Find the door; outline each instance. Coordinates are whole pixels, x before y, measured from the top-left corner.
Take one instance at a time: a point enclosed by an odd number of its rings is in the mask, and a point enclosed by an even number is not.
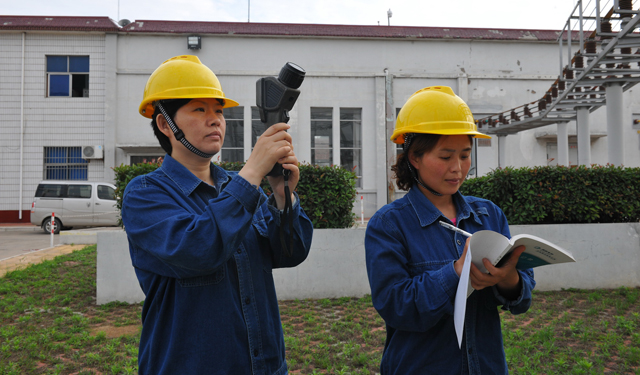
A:
[[[79,226],[92,225],[94,224],[92,196],[92,188],[91,184],[68,184],[67,194],[64,199],[63,208],[64,206],[63,215],[61,218],[64,226]]]
[[[115,188],[105,184],[97,184],[97,197],[95,201],[95,205],[94,210],[96,221],[99,225],[112,226],[117,225],[119,214],[116,204]]]

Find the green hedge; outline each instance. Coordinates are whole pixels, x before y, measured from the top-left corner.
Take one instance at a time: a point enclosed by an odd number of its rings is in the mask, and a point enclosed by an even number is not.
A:
[[[460,190],[462,194],[476,196],[490,200],[502,208],[511,224],[589,223],[603,223],[636,222],[640,221],[640,168],[627,168],[611,166],[599,166],[595,165],[589,168],[583,166],[577,167],[541,167],[516,169],[512,168],[497,169],[482,177],[469,179],[464,183]]]
[[[313,223],[314,228],[347,228],[355,225],[355,215],[352,211],[353,205],[356,195],[356,177],[355,173],[336,166],[324,167],[301,164],[300,169],[301,176],[296,190],[300,198],[300,204]],[[148,173],[158,168],[161,164],[155,163],[143,163],[132,166],[124,165],[113,168],[115,172],[115,180],[118,210],[122,208],[122,193],[130,181],[136,176]],[[232,171],[239,171],[245,163],[234,162],[236,163],[223,162],[218,164],[224,169]],[[269,184],[265,177],[260,185],[268,196],[271,192]]]

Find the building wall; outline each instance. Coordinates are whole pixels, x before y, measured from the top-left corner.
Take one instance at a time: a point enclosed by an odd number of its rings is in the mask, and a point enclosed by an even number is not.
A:
[[[0,211],[29,209],[37,183],[43,179],[44,147],[53,146],[67,147],[104,144],[104,128],[105,78],[104,74],[105,48],[105,34],[73,33],[30,33],[25,34],[24,55],[24,115],[21,121],[22,57],[22,33],[0,33],[0,44],[3,52],[0,57],[0,160]],[[90,55],[89,97],[46,97],[46,55]],[[106,178],[103,160],[90,160],[88,167],[88,179],[96,181]],[[23,187],[22,191],[23,197],[21,203],[19,187],[21,163],[20,136],[23,125],[24,143],[22,154]]]
[[[353,211],[360,213],[359,195],[364,197],[366,218],[394,197],[389,191],[388,165],[393,162],[396,147],[388,140],[396,112],[415,91],[430,85],[448,85],[467,102],[477,118],[539,100],[559,74],[558,47],[555,43],[532,41],[366,39],[213,35],[202,35],[202,50],[187,50],[186,35],[130,33],[115,34],[32,32],[26,33],[25,60],[23,199],[19,199],[20,147],[20,105],[22,33],[2,32],[0,36],[0,146],[0,210],[28,210],[37,182],[43,178],[43,147],[48,146],[105,145],[105,160],[90,160],[89,179],[112,181],[114,165],[128,164],[132,155],[164,154],[153,135],[147,119],[138,114],[138,108],[148,76],[166,59],[181,54],[195,54],[218,75],[226,95],[238,101],[245,109],[245,159],[250,155],[251,106],[255,106],[255,83],[260,77],[277,74],[286,61],[295,62],[308,71],[298,101],[291,114],[291,131],[299,160],[311,162],[310,107],[330,107],[334,109],[334,164],[339,156],[337,132],[339,107],[362,108],[363,141],[362,160],[362,179]],[[45,58],[47,54],[90,55],[90,96],[86,98],[46,98],[46,84]],[[508,136],[506,153],[509,167],[548,165],[547,142],[552,141],[557,127],[553,125]],[[640,135],[631,129],[631,113],[640,113],[640,96],[631,90],[624,94],[625,142],[625,166],[640,166]],[[483,175],[498,167],[498,141],[495,135],[489,145],[477,149],[477,174]],[[607,164],[607,136],[592,141],[591,162],[598,164]],[[591,132],[606,134],[606,109],[601,108],[590,115]],[[574,123],[569,125],[570,134],[576,134]]]

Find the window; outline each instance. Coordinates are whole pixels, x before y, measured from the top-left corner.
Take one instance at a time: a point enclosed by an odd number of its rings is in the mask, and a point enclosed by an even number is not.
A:
[[[558,166],[558,149],[557,142],[548,142],[546,146],[547,148],[547,165],[554,166]],[[578,147],[577,143],[568,142],[569,154],[569,165],[578,165]]]
[[[39,184],[36,191],[35,196],[39,198],[43,197],[47,197],[60,198],[66,196],[67,185],[57,184]]]
[[[88,161],[82,158],[81,147],[44,147],[44,179],[49,180],[88,180]]]
[[[226,123],[226,131],[221,156],[221,161],[226,162],[244,162],[244,108],[240,106],[239,107],[225,108],[224,112]]]
[[[89,97],[89,56],[46,56],[47,82],[47,96],[52,97]]]
[[[403,144],[395,144],[394,142],[396,149],[396,157],[403,153]],[[402,108],[396,108],[396,120],[397,122],[397,118],[401,109]]]
[[[134,165],[142,163],[144,164],[149,163],[157,163],[161,157],[165,156],[163,155],[142,155],[144,156],[137,155],[134,155],[130,156],[130,165]]]
[[[333,164],[332,149],[333,145],[332,138],[332,108],[315,108],[310,108],[311,114],[311,163],[316,165],[325,166],[329,166]]]
[[[260,135],[266,130],[264,127],[265,124],[261,121],[258,107],[251,107],[252,130],[252,151]]]
[[[98,185],[97,188],[98,193],[98,197],[99,199],[108,200],[116,200],[115,194],[115,190],[109,186],[103,185]]]
[[[69,185],[68,188],[67,197],[70,198],[91,198],[91,185]]]
[[[340,108],[340,163],[343,168],[354,171],[357,177],[356,183],[356,187],[362,188],[362,140],[362,112],[361,108]]]

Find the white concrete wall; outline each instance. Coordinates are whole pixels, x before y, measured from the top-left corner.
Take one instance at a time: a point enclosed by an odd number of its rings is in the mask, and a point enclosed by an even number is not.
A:
[[[25,52],[25,147],[23,200],[18,203],[19,154],[19,98],[21,54],[21,33],[3,32],[0,36],[0,48],[5,52],[0,60],[0,210],[29,209],[35,186],[42,176],[42,151],[44,146],[105,144],[105,160],[92,160],[89,164],[89,179],[111,179],[113,165],[127,164],[131,155],[146,155],[152,149],[162,153],[146,119],[137,113],[148,76],[166,59],[181,54],[195,54],[218,74],[226,95],[241,102],[247,115],[255,102],[255,80],[266,75],[277,75],[285,61],[298,62],[308,73],[301,89],[302,93],[292,113],[292,134],[300,161],[310,161],[310,107],[362,107],[363,141],[363,180],[357,196],[365,196],[365,218],[387,203],[388,190],[386,149],[390,146],[385,130],[385,98],[391,98],[393,108],[400,108],[414,91],[429,85],[448,85],[465,98],[477,118],[540,99],[559,74],[557,43],[531,40],[510,41],[422,39],[418,40],[373,38],[368,39],[215,35],[202,35],[202,50],[187,50],[186,35],[166,34],[155,35],[131,33],[109,34],[27,32]],[[90,54],[91,60],[90,98],[45,98],[45,54]],[[555,133],[556,125],[508,136],[506,153],[508,165],[516,167],[547,165],[546,142],[535,138],[540,131]],[[625,166],[640,166],[640,134],[631,129],[631,113],[640,113],[640,96],[636,88],[624,94],[624,118]],[[498,167],[498,145],[495,136],[490,146],[478,149],[478,175],[483,175]],[[591,161],[597,164],[607,164],[607,142],[605,137],[592,142]],[[590,114],[591,131],[606,132],[605,108]],[[390,96],[385,93],[385,69],[392,79]],[[245,118],[245,131],[250,132],[250,119]],[[353,210],[359,215],[360,207],[357,199]],[[569,125],[570,133],[575,130],[575,123]]]
[[[640,286],[640,223],[624,223],[620,224],[580,224],[511,226],[512,235],[523,233],[538,235],[571,251],[577,262],[539,267],[534,270],[538,290],[557,290],[571,288],[593,289]],[[314,298],[360,297],[370,292],[366,271],[364,243],[365,229],[320,229],[315,231],[309,258],[296,268],[273,270],[279,300]],[[123,230],[98,231],[97,290],[97,303],[102,304],[117,300],[134,303],[144,300],[131,263],[126,236]]]
[[[0,211],[11,210],[29,210],[38,182],[43,180],[44,146],[64,146],[68,147],[94,145],[104,145],[105,119],[105,34],[78,33],[64,34],[41,32],[29,32],[25,34],[24,55],[24,108],[23,127],[24,131],[23,170],[23,200],[19,203],[20,151],[21,118],[20,108],[22,81],[22,33],[0,33],[0,140]],[[90,55],[89,97],[47,97],[46,55]],[[101,182],[106,177],[104,161],[95,159],[88,163],[88,180]]]

